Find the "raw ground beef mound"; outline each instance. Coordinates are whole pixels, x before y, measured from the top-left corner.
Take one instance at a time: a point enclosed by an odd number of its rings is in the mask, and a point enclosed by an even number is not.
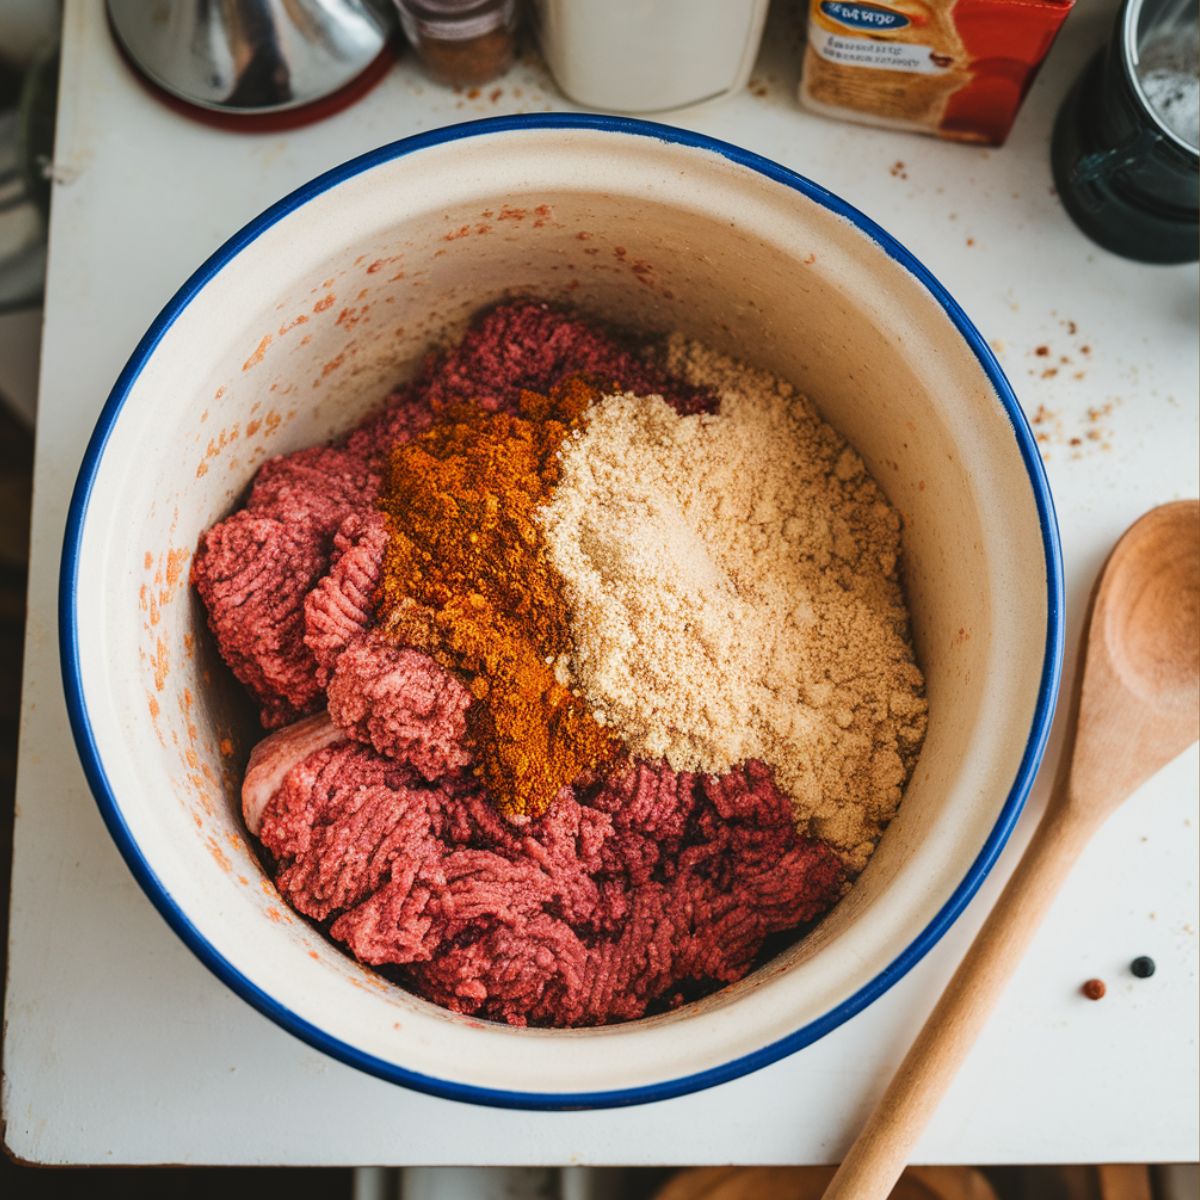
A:
[[[290,770],[263,813],[260,838],[277,862],[277,886],[294,909],[320,922],[362,962],[392,968],[421,995],[452,1010],[519,1024],[578,1026],[638,1018],[652,1005],[666,1006],[744,976],[765,937],[815,918],[837,897],[844,873],[830,848],[796,835],[789,802],[758,762],[718,778],[676,774],[666,767],[641,764],[559,801],[543,818],[518,831],[502,820],[468,773],[449,774],[436,783],[356,743],[343,743],[306,755]]]
[[[760,763],[715,779],[676,774],[664,766],[626,763],[612,776],[570,789],[543,818],[517,829],[499,816],[473,774],[467,735],[470,690],[427,655],[388,640],[374,630],[374,602],[388,533],[376,504],[387,453],[431,425],[439,408],[460,401],[515,411],[523,389],[544,392],[574,373],[641,394],[658,393],[683,413],[711,409],[714,397],[683,384],[590,325],[542,304],[524,301],[498,306],[478,320],[456,348],[428,359],[418,377],[336,446],[304,450],[270,460],[258,472],[244,507],[203,535],[191,572],[221,654],[258,703],[263,727],[278,730],[255,748],[242,789],[246,820],[275,862],[276,883],[284,897],[365,963],[378,965],[436,1004],[516,1024],[589,1025],[638,1017],[743,976],[767,935],[811,920],[833,904],[843,888],[843,868],[829,847],[797,836],[788,802]]]
[[[204,604],[222,657],[259,703],[263,726],[274,729],[319,706],[322,698],[314,660],[305,643],[304,599],[328,569],[332,535],[349,515],[371,504],[378,491],[378,479],[361,459],[337,448],[316,448],[269,460],[259,471],[244,508],[206,532],[193,562],[191,578]]]
[[[435,405],[458,401],[474,401],[487,408],[516,410],[523,389],[543,393],[568,376],[584,373],[598,384],[643,395],[658,394],[683,414],[711,409],[713,396],[669,375],[652,362],[620,346],[593,325],[538,302],[522,301],[498,306],[490,311],[468,331],[459,345],[427,367],[425,395]]]

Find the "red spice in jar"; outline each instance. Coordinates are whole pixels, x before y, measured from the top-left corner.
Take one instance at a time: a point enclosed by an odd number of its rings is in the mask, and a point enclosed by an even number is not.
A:
[[[506,72],[512,64],[515,50],[516,0],[396,0],[405,35],[416,51],[425,70],[435,81],[451,87],[467,88],[482,85]]]

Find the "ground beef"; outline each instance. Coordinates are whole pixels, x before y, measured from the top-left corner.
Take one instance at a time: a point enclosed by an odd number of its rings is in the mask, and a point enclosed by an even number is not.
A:
[[[743,977],[766,936],[813,919],[833,903],[842,888],[843,868],[828,847],[797,836],[789,803],[760,763],[715,779],[676,774],[665,767],[639,764],[558,802],[545,817],[518,831],[499,818],[469,772],[450,773],[435,783],[359,744],[345,743],[309,752],[292,767],[262,814],[261,839],[278,863],[277,885],[292,907],[326,926],[362,962],[395,968],[422,995],[453,1010],[517,1024],[580,1026],[637,1018],[648,1009]]]
[[[392,447],[406,442],[428,428],[433,423],[433,414],[424,389],[416,383],[390,395],[378,411],[369,415],[347,438],[344,448],[372,469],[378,469],[383,466]]]
[[[296,764],[322,748],[349,740],[345,732],[331,721],[327,712],[322,711],[276,731],[258,743],[253,749],[243,778],[242,791],[242,810],[247,827],[254,836],[259,835],[263,811],[279,790],[285,778]]]
[[[334,537],[329,572],[307,595],[304,614],[304,640],[316,663],[316,679],[321,688],[326,686],[341,653],[370,627],[374,616],[375,593],[380,582],[388,534],[385,518],[380,511],[354,512],[342,523]]]
[[[592,1025],[636,1017],[744,976],[766,936],[815,918],[836,900],[844,884],[843,868],[829,847],[797,836],[789,803],[763,765],[752,763],[717,779],[676,773],[664,766],[625,763],[611,777],[577,782],[542,818],[518,828],[500,817],[472,770],[467,735],[468,689],[425,654],[392,642],[372,628],[387,526],[375,503],[389,450],[428,427],[438,406],[460,401],[516,410],[522,389],[542,391],[579,372],[641,394],[658,393],[684,413],[710,409],[712,395],[669,378],[653,360],[622,347],[591,326],[542,304],[517,301],[486,313],[456,349],[428,360],[414,383],[392,397],[341,444],[284,455],[263,465],[242,508],[203,535],[191,573],[222,655],[259,703],[267,736],[251,756],[243,787],[245,821],[269,854],[281,895],[365,963],[378,965],[436,1004],[515,1024]]]
[[[546,394],[558,382],[573,374],[587,374],[600,385],[643,395],[658,394],[683,413],[712,409],[713,395],[673,377],[653,361],[619,345],[594,325],[540,302],[522,301],[499,305],[476,322],[456,348],[430,362],[425,395],[434,405],[461,401],[477,402],[488,408],[517,410],[522,389]]]
[[[471,761],[467,745],[467,711],[473,698],[465,685],[425,654],[393,643],[377,633],[360,634],[340,656],[327,688],[329,713],[333,722],[357,740],[370,745],[384,756],[412,766],[425,778],[433,781]]]
[[[192,565],[191,580],[206,608],[209,624],[223,658],[260,705],[260,718],[265,728],[276,728],[321,706],[321,691],[316,662],[305,641],[305,599],[327,570],[334,533],[349,514],[372,506],[380,481],[359,457],[338,449],[320,447],[270,459],[258,472],[245,507],[209,530],[202,538]]]

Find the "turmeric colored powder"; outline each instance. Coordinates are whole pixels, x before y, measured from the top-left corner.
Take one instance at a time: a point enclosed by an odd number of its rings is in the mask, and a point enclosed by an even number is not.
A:
[[[416,647],[465,677],[476,699],[467,717],[478,769],[502,813],[515,821],[540,815],[577,777],[609,760],[620,747],[556,675],[556,665],[571,647],[568,615],[557,575],[548,564],[534,511],[548,499],[559,472],[556,450],[597,394],[580,380],[569,380],[548,396],[523,392],[519,416],[465,405],[448,409],[430,430],[391,451],[389,478],[380,504],[388,517],[389,537],[378,609],[383,630],[398,641]]]

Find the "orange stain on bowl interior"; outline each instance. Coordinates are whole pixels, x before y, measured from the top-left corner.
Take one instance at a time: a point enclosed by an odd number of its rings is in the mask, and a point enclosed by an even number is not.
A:
[[[257,365],[262,361],[266,351],[272,340],[271,334],[265,334],[255,350],[242,366],[242,371],[247,371]]]
[[[232,871],[232,863],[220,845],[214,837],[210,835],[207,840],[207,844],[210,852],[220,868],[227,873]]]
[[[316,313],[324,312],[333,306],[336,301],[335,295],[331,292],[323,298],[317,301],[313,307],[313,312]]]
[[[276,906],[268,906],[265,910],[265,914],[273,923],[282,923],[284,918],[282,913]]]
[[[190,556],[190,551],[183,548],[169,549],[167,554],[166,579],[169,588],[174,588],[182,576],[184,567]]]
[[[150,570],[153,565],[153,556],[150,551],[146,551],[144,555],[144,561],[143,565],[145,570]]]
[[[152,720],[156,722],[160,712],[160,707],[157,698],[152,694],[148,694],[148,707]]]
[[[308,956],[314,960],[318,962],[320,957],[317,952],[313,950],[308,950]]]
[[[309,315],[301,313],[289,321],[281,325],[278,332],[280,336],[285,335],[296,327],[305,324],[309,321]]]
[[[222,429],[216,437],[210,439],[204,453],[204,459],[214,459],[228,446],[240,437],[239,425],[235,424],[227,429]]]
[[[166,643],[163,638],[159,637],[156,642],[155,654],[152,659],[154,667],[154,678],[156,690],[160,692],[164,690],[166,681],[169,671],[169,657]]]
[[[341,367],[344,363],[345,359],[345,352],[324,363],[321,370],[321,377],[324,378]]]
[[[259,419],[253,419],[248,422],[246,429],[246,433],[247,437],[253,437],[262,426],[262,421]]]
[[[219,750],[222,756],[227,757],[232,757],[235,751],[234,743],[229,737],[223,737],[219,743]]]

